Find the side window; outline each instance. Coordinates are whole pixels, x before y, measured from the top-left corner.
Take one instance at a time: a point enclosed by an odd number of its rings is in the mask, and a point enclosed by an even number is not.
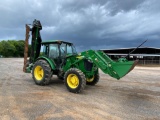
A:
[[[59,53],[58,44],[50,44],[49,49],[49,57],[51,58],[55,58],[59,57]]]
[[[48,45],[44,45],[43,50],[43,55],[48,56],[48,53],[49,49]]]

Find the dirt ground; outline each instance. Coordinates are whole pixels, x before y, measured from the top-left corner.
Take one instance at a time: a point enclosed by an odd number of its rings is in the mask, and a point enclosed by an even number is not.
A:
[[[9,58],[0,58],[0,120],[160,120],[160,67],[137,67],[122,79],[118,81],[100,72],[101,77],[99,83],[95,86],[86,86],[85,90],[79,94],[69,93],[64,85],[63,81],[58,80],[56,76],[53,76],[51,84],[47,86],[37,86],[32,79],[31,74],[27,74],[22,72],[23,63],[23,59]]]

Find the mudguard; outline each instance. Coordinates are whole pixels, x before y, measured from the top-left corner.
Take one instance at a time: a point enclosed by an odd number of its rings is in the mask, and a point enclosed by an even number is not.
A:
[[[42,60],[40,59],[45,60],[49,63],[49,64],[52,70],[55,70],[56,69],[56,65],[54,61],[53,60],[48,58],[44,56],[39,56],[41,57],[38,57],[36,61],[38,60]]]

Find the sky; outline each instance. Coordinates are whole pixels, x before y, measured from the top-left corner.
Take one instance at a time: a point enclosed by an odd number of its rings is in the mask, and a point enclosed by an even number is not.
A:
[[[160,0],[0,0],[0,40],[25,40],[25,24],[31,24],[34,19],[40,20],[42,25],[41,36],[43,41],[48,40],[62,40],[74,43],[78,51],[81,51],[91,49],[97,50],[98,49],[107,49],[135,47],[142,43],[144,40],[148,39],[147,43],[144,44],[143,47],[156,47],[160,48]]]

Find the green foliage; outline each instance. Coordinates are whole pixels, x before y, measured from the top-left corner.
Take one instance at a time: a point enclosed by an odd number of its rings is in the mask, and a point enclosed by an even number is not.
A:
[[[5,57],[23,57],[24,55],[24,47],[25,41],[24,40],[20,40],[16,41],[17,40],[12,40],[4,41],[4,40],[0,42],[0,55],[1,55]],[[29,45],[29,50],[30,52],[30,48],[31,48]]]

